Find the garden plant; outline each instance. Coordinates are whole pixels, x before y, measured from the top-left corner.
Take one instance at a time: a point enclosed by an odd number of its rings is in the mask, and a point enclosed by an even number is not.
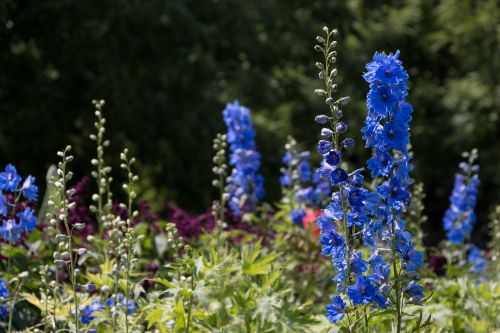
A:
[[[441,214],[446,237],[437,247],[426,247],[423,226],[429,222],[424,204],[425,184],[413,177],[416,155],[411,146],[412,120],[419,117],[419,110],[412,107],[411,79],[403,63],[413,55],[394,50],[375,52],[372,59],[365,59],[366,66],[345,75],[359,75],[366,83],[364,126],[358,134],[348,123],[350,97],[344,95],[337,79],[343,64],[336,61],[343,48],[337,44],[338,30],[324,27],[311,45],[311,64],[303,64],[318,70],[317,88],[310,92],[324,104],[324,113],[311,115],[309,126],[317,128],[317,148],[311,152],[290,135],[282,150],[274,152],[282,159],[280,182],[282,194],[280,201],[265,202],[266,188],[251,110],[237,101],[230,101],[219,115],[227,130],[213,139],[213,164],[205,166],[217,194],[204,215],[193,215],[170,203],[158,211],[143,198],[149,184],[142,182],[141,165],[126,146],[119,156],[110,156],[107,130],[106,105],[104,100],[93,100],[94,127],[88,139],[95,154],[91,161],[81,160],[77,151],[68,145],[53,155],[54,165],[48,169],[46,179],[37,179],[10,163],[0,173],[0,332],[97,332],[254,333],[263,332],[388,332],[401,333],[430,332],[500,332],[500,205],[490,213],[490,243],[474,244],[471,237],[476,222],[477,196],[481,189],[477,149],[464,145],[463,161],[459,165],[449,197],[449,208]],[[363,160],[351,158],[354,145],[363,146],[370,158]],[[90,175],[75,180],[74,165],[87,164]],[[197,163],[197,151],[190,152],[190,163]]]

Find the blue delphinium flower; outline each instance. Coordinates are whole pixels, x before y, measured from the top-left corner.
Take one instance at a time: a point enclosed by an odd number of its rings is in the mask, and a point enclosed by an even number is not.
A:
[[[6,167],[4,172],[0,172],[0,190],[10,191],[12,192],[16,190],[18,185],[21,181],[21,177],[17,174],[17,170],[16,169],[12,164],[8,164]]]
[[[305,209],[301,208],[293,210],[290,214],[291,221],[297,224],[302,224],[302,221],[304,217],[305,217],[307,213],[306,213]]]
[[[468,253],[467,258],[467,263],[470,265],[469,272],[473,273],[480,274],[484,273],[486,270],[486,262],[484,257],[481,251],[478,247],[474,246],[471,246]]]
[[[347,310],[346,304],[345,303],[340,296],[334,296],[330,305],[327,305],[325,308],[327,312],[326,316],[329,320],[331,322],[338,322],[343,319]]]
[[[447,240],[453,244],[464,244],[465,240],[469,238],[476,220],[474,209],[476,204],[477,192],[477,188],[479,184],[479,178],[478,176],[479,166],[473,164],[477,158],[477,150],[474,150],[470,153],[464,153],[467,158],[467,162],[461,162],[460,167],[462,172],[455,175],[455,180],[453,190],[450,199],[450,206],[445,213],[443,220],[444,229],[447,231]]]
[[[25,180],[20,190],[23,194],[26,199],[31,200],[36,200],[38,196],[38,188],[35,184],[35,177],[29,175]]]
[[[7,286],[5,282],[1,277],[0,280],[0,299],[9,297],[9,292]],[[8,305],[2,305],[0,302],[0,320],[3,320],[8,318],[9,314],[9,309]]]
[[[243,212],[250,212],[254,210],[258,201],[264,196],[265,192],[263,188],[264,178],[259,174],[260,160],[260,154],[256,151],[255,138],[255,134],[250,116],[250,110],[235,101],[233,104],[228,103],[223,113],[223,117],[228,130],[227,133],[227,139],[230,149],[230,164],[233,168],[232,172],[227,180],[227,191],[229,195],[228,203],[234,214],[238,216]]]
[[[413,280],[408,283],[403,289],[403,290],[407,295],[409,298],[410,302],[412,302],[419,305],[421,304],[420,301],[424,296],[424,288],[421,286],[417,284],[415,280]]]
[[[2,221],[2,225],[0,225],[0,236],[6,241],[16,241],[20,239],[22,230],[21,225],[19,225],[16,221],[12,219],[7,219],[9,220],[4,220]]]
[[[367,165],[373,178],[378,177],[380,185],[376,186],[376,191],[367,194],[368,199],[365,208],[370,211],[370,222],[363,231],[365,244],[370,245],[374,251],[378,243],[382,243],[385,248],[392,249],[389,262],[398,264],[401,260],[401,273],[395,273],[395,283],[399,286],[396,290],[403,291],[412,303],[419,304],[423,294],[423,288],[417,285],[415,268],[423,265],[423,255],[415,250],[411,234],[405,230],[404,214],[408,207],[410,200],[409,188],[411,181],[409,174],[412,168],[408,147],[410,135],[409,126],[413,109],[405,100],[408,93],[407,81],[409,77],[399,59],[399,51],[394,54],[375,53],[373,61],[366,65],[367,70],[363,76],[370,86],[370,90],[367,97],[367,104],[368,114],[362,131],[366,146],[374,149],[374,157],[368,160]],[[385,263],[385,257],[376,254],[376,264],[370,263],[373,274],[371,278],[379,287],[383,295],[392,264]],[[400,285],[403,281],[399,281],[399,277],[405,270],[410,278],[405,288]]]
[[[80,309],[80,319],[83,324],[90,324],[95,318],[96,320],[95,312],[101,311],[105,310],[105,306],[101,303],[101,301],[96,299],[92,301],[90,305],[85,306],[84,308]]]
[[[34,230],[36,226],[37,219],[32,208],[28,206],[26,201],[20,202],[21,197],[20,193],[29,201],[33,201],[37,199],[38,193],[38,189],[34,182],[35,178],[29,175],[19,187],[23,179],[18,174],[16,168],[10,164],[6,166],[5,171],[0,172],[0,214],[3,218],[0,222],[0,240],[9,242],[14,241],[18,241],[21,237],[22,233],[28,233]]]
[[[465,160],[459,164],[460,171],[455,174],[455,180],[452,192],[449,199],[450,206],[445,213],[443,219],[443,225],[447,235],[448,245],[453,249],[451,252],[452,256],[458,253],[458,265],[462,266],[466,264],[469,266],[469,273],[473,276],[481,278],[486,270],[486,262],[480,249],[472,244],[468,243],[476,221],[476,216],[474,211],[477,199],[479,180],[479,165],[475,164],[478,158],[478,153],[477,149],[473,149],[469,152],[464,152],[462,155]],[[454,261],[452,257],[450,261]]]
[[[34,210],[29,207],[26,207],[23,211],[17,214],[19,221],[20,229],[26,232],[31,232],[35,229],[37,221],[37,218],[34,213]]]
[[[130,299],[126,300],[124,295],[122,294],[118,294],[117,297],[118,302],[119,302],[122,307],[127,309],[127,314],[129,314],[129,315],[134,313],[136,309],[136,305],[134,301]],[[110,298],[107,299],[105,303],[107,307],[112,307],[116,304],[115,303],[114,299],[110,297]]]
[[[380,308],[386,308],[387,299],[382,295],[379,289],[368,277],[364,276],[358,276],[355,284],[347,288],[347,294],[352,301],[354,305],[367,304],[373,303],[377,304]]]

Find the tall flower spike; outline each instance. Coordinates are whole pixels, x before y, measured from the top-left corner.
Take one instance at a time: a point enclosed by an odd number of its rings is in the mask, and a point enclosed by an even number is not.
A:
[[[236,100],[233,104],[228,103],[223,113],[224,121],[227,127],[227,139],[230,149],[230,159],[229,163],[233,168],[232,172],[227,179],[227,183],[226,190],[229,195],[228,204],[235,215],[239,216],[243,212],[251,212],[255,210],[258,201],[264,196],[265,192],[263,188],[264,178],[259,174],[260,160],[260,155],[256,150],[255,139],[255,135],[249,109],[240,105]]]
[[[224,190],[224,181],[227,175],[227,170],[226,151],[227,145],[226,141],[227,139],[225,135],[219,133],[216,137],[213,142],[213,146],[215,153],[213,160],[214,165],[212,169],[217,178],[212,181],[212,185],[218,189],[220,195],[219,200],[214,202],[212,208],[212,213],[216,220],[216,227],[220,230],[224,229],[226,226],[224,221],[225,205],[226,198],[227,196]]]
[[[473,149],[470,153],[463,153],[463,157],[467,160],[458,164],[461,171],[455,174],[455,180],[453,190],[450,199],[450,206],[445,213],[443,220],[443,226],[447,233],[447,239],[453,244],[463,244],[470,236],[476,221],[474,210],[476,204],[477,190],[479,182],[479,175],[478,177],[479,166],[474,164],[478,157],[477,149]]]
[[[95,108],[95,112],[96,120],[94,124],[97,133],[90,135],[90,139],[96,142],[97,147],[96,156],[91,162],[95,169],[95,170],[91,172],[92,177],[96,179],[98,192],[92,195],[92,200],[96,203],[90,206],[91,211],[96,213],[97,221],[100,235],[103,235],[104,231],[110,224],[106,217],[106,212],[109,212],[112,206],[112,194],[110,190],[110,186],[112,179],[109,175],[111,172],[111,167],[106,165],[104,157],[104,149],[110,145],[110,141],[105,138],[106,127],[105,129],[106,119],[103,115],[103,107],[105,104],[105,100],[93,100],[92,102]]]
[[[411,233],[405,230],[404,216],[410,202],[409,188],[411,181],[409,174],[412,167],[408,150],[410,133],[408,128],[411,120],[412,106],[404,101],[408,93],[407,81],[409,77],[401,62],[398,58],[400,54],[398,50],[395,54],[375,53],[373,61],[367,64],[363,77],[370,87],[367,97],[367,106],[368,112],[362,132],[367,147],[374,149],[374,156],[368,160],[367,165],[378,185],[375,192],[370,193],[367,207],[370,211],[371,221],[364,231],[365,243],[372,246],[373,252],[372,260],[374,275],[380,276],[379,287],[385,295],[393,290],[393,304],[396,310],[397,324],[397,332],[401,331],[405,298],[409,303],[420,304],[424,289],[416,284],[417,275],[415,269],[423,264],[423,255],[415,250]],[[390,250],[390,254],[381,255],[377,245]],[[384,288],[388,282],[391,289]],[[376,271],[385,273],[378,275]]]
[[[367,191],[363,186],[362,170],[356,170],[349,174],[342,162],[344,153],[354,145],[354,141],[351,137],[342,139],[342,135],[347,131],[347,125],[341,121],[343,114],[341,107],[349,102],[349,97],[334,98],[333,93],[338,89],[333,79],[337,74],[337,69],[332,66],[336,61],[335,40],[336,30],[331,31],[324,27],[325,37],[317,36],[319,44],[315,46],[315,50],[323,54],[324,62],[317,62],[316,66],[319,70],[319,78],[324,81],[324,89],[315,89],[315,94],[324,98],[330,112],[326,115],[319,115],[314,118],[318,124],[330,124],[329,128],[324,128],[320,131],[323,139],[318,142],[318,152],[322,155],[323,159],[321,166],[317,171],[324,179],[329,181],[333,189],[332,200],[323,213],[317,220],[321,233],[320,242],[322,246],[322,254],[331,257],[332,264],[337,274],[333,280],[336,284],[338,295],[332,298],[332,303],[326,307],[327,317],[331,323],[338,322],[346,316],[351,323],[350,310],[355,311],[357,304],[380,304],[385,305],[386,299],[366,276],[368,264],[362,257],[361,253],[354,247],[358,242],[357,235],[367,221],[366,213],[364,207]],[[348,309],[341,296],[349,299],[352,308]],[[366,294],[369,289],[370,293]]]

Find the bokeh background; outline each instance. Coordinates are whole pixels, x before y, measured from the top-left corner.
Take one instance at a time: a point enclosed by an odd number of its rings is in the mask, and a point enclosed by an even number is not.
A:
[[[279,200],[278,174],[286,136],[292,133],[305,149],[315,149],[319,129],[312,117],[326,109],[321,99],[311,93],[319,84],[315,67],[314,38],[325,24],[339,29],[338,63],[340,92],[354,100],[344,111],[358,145],[349,159],[357,168],[364,165],[368,152],[362,148],[360,131],[366,113],[364,101],[368,88],[361,78],[364,66],[376,50],[394,51],[398,49],[411,77],[409,100],[415,109],[412,133],[415,169],[413,177],[426,185],[427,244],[436,244],[443,236],[441,223],[462,151],[476,147],[480,150],[481,184],[477,209],[479,221],[473,239],[481,246],[487,237],[487,219],[493,204],[500,202],[500,54],[499,50],[500,32],[498,0],[397,0],[383,1],[255,0],[135,0],[3,0],[0,6],[0,164],[15,163],[22,174],[33,173],[42,185],[47,168],[57,160],[55,153],[67,143],[74,146],[78,163],[72,163],[78,177],[88,174],[91,168],[89,161],[96,149],[87,138],[93,127],[92,98],[104,98],[107,102],[105,111],[108,121],[108,135],[111,140],[110,163],[118,169],[117,157],[123,146],[130,146],[139,160],[145,198],[157,202],[170,200],[193,212],[205,212],[215,194],[211,187],[211,139],[225,128],[220,114],[226,102],[236,99],[252,109],[257,135],[257,145],[263,156],[262,171],[266,178],[267,202]]]

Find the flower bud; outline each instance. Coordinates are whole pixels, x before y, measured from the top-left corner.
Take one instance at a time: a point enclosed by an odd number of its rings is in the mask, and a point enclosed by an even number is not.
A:
[[[331,129],[327,128],[322,128],[321,131],[321,136],[325,138],[331,137],[333,135],[333,131]]]
[[[338,133],[345,133],[347,130],[348,126],[343,122],[339,122],[336,126],[335,131]]]
[[[324,124],[327,123],[327,122],[329,118],[325,115],[317,115],[315,118],[315,122],[320,124]]]

